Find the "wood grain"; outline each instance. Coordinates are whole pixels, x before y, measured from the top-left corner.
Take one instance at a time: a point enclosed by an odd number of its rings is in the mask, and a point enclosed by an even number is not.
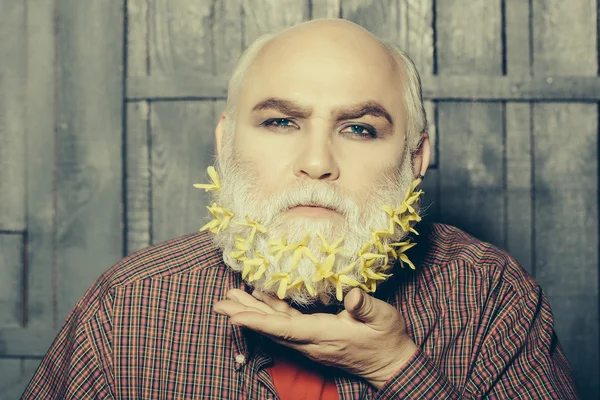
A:
[[[127,67],[127,76],[145,76],[150,74],[149,68],[150,64],[149,53],[149,22],[151,7],[148,0],[127,0],[126,4],[127,20],[127,33],[126,37],[127,51],[127,57],[126,61]]]
[[[24,234],[0,234],[0,328],[7,328],[20,326],[22,322],[23,298],[23,270]]]
[[[281,0],[275,3],[269,0],[243,0],[242,20],[243,32],[243,47],[244,49],[260,36],[267,33],[277,32],[309,19],[309,11],[308,2],[303,0]]]
[[[20,382],[23,374],[23,360],[11,358],[12,359],[0,359],[0,371],[2,371],[2,374],[0,374],[0,397],[4,399],[9,399],[5,394],[12,386]],[[10,399],[16,398],[18,397],[10,397]]]
[[[57,75],[58,94],[57,141],[57,211],[58,319],[62,320],[96,278],[122,257],[123,249],[121,209],[122,193],[122,81],[123,53],[121,44],[123,37],[123,6],[117,2],[83,2],[75,0],[60,0],[56,6],[60,22],[57,33],[59,71]]]
[[[444,1],[436,2],[437,41],[436,45],[438,74],[464,75],[502,75],[501,9],[499,0],[457,0],[452,2]]]
[[[503,117],[502,106],[492,103],[458,103],[444,102],[439,104],[439,124],[441,131],[439,136],[440,212],[442,221],[457,226],[480,239],[504,247],[504,202],[503,137],[502,133]]]
[[[5,359],[0,361],[0,371],[4,371],[0,380],[0,398],[5,399],[15,399],[20,398],[40,362],[38,359]]]
[[[156,243],[198,230],[205,222],[207,215],[206,207],[211,199],[206,192],[196,189],[192,185],[206,180],[206,168],[214,163],[214,108],[212,102],[158,102],[153,105],[151,116],[152,222],[152,231],[153,242]]]
[[[508,103],[506,107],[506,198],[506,215],[505,238],[506,250],[530,273],[534,273],[534,264],[532,246],[533,219],[532,212],[532,143],[531,108],[530,104]]]
[[[506,161],[506,216],[505,237],[506,249],[530,273],[534,274],[534,265],[532,245],[533,225],[532,206],[532,136],[531,103],[506,103],[506,141],[505,145]],[[505,5],[505,14],[506,66],[507,74],[522,77],[531,75],[531,61],[530,12],[529,3],[518,0],[506,0]]]
[[[0,230],[13,231],[22,231],[25,227],[26,170],[25,133],[25,109],[26,49],[25,20],[26,22],[25,2],[18,0],[8,0],[2,2],[0,17],[0,37],[5,39],[0,40],[0,190]]]
[[[223,0],[210,2],[157,0],[151,3],[150,10],[150,18],[151,24],[148,30],[150,37],[149,59],[151,75],[181,75],[194,76],[198,73],[204,73],[229,75],[241,51],[242,46],[241,29],[241,6],[240,1],[227,1]]]
[[[598,122],[598,105],[569,103],[535,104],[533,109],[534,131],[534,176],[535,198],[534,213],[536,276],[550,300],[555,315],[555,328],[572,366],[578,388],[584,398],[595,399],[599,397],[598,304]],[[577,8],[565,2],[534,0],[533,5],[533,74],[560,74],[597,75],[597,43],[596,2],[588,0],[578,2]]]
[[[485,241],[504,247],[504,165],[503,105],[498,103],[438,102],[440,197],[440,213],[443,221],[457,226]],[[501,28],[501,10],[499,1],[462,1],[437,2],[437,37],[438,73],[444,75],[502,75]]]
[[[56,72],[55,59],[54,14],[56,5],[54,0],[28,0],[27,17],[28,22],[27,109],[27,151],[28,155],[27,166],[27,251],[28,295],[27,322],[28,326],[51,326],[59,323],[56,319],[54,284],[57,265],[55,257],[56,205],[54,194],[56,166],[55,153],[55,76]]]
[[[145,101],[127,104],[127,113],[126,170],[127,210],[126,253],[130,254],[146,247],[152,243],[151,232],[151,220],[152,206],[150,198],[151,192],[150,143],[149,131],[150,105]]]
[[[341,15],[341,0],[313,0],[309,2],[311,7],[310,12],[310,19],[333,18],[339,18]]]

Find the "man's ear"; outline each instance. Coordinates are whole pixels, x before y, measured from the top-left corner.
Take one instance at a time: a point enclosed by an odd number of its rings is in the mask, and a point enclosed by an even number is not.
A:
[[[215,145],[218,157],[220,158],[222,150],[223,136],[227,133],[225,132],[226,128],[227,118],[228,118],[226,113],[222,112],[219,120],[216,126],[215,131]]]
[[[413,152],[412,159],[412,163],[413,175],[415,179],[420,175],[425,176],[430,161],[431,147],[428,134],[425,130],[421,135],[419,147]]]

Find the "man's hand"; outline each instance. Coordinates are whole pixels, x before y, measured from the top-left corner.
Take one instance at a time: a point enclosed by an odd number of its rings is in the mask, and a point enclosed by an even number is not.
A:
[[[299,351],[318,363],[339,368],[364,379],[378,389],[401,368],[416,351],[417,347],[407,334],[404,320],[401,314],[391,305],[368,295],[356,287],[348,293],[344,301],[345,310],[336,315],[322,313],[318,314],[303,314],[283,301],[255,291],[252,296],[239,289],[230,290],[227,294],[227,299],[215,304],[214,309],[216,313],[229,316],[232,324],[243,326],[265,335],[278,343]]]

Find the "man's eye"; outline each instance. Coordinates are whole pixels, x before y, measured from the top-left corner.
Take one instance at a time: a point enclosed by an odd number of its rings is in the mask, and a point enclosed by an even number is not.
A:
[[[269,119],[263,122],[261,125],[267,127],[281,129],[286,129],[293,128],[292,122],[290,119],[286,118],[275,118],[273,119]]]
[[[350,125],[345,128],[350,130],[351,131],[347,132],[342,131],[342,133],[346,133],[368,139],[371,138],[375,138],[379,137],[377,132],[374,128],[361,125],[355,125],[357,124],[353,125]]]

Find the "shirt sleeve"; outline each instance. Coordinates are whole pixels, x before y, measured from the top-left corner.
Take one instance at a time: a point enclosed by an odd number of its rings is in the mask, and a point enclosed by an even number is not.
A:
[[[57,337],[46,354],[21,398],[27,400],[32,399],[114,399],[112,374],[110,360],[110,335],[111,329],[110,320],[106,314],[108,303],[102,301],[97,310],[88,317],[82,315],[89,310],[82,310],[79,303],[68,317]]]
[[[489,322],[488,332],[464,387],[459,388],[452,384],[431,359],[420,348],[409,360],[377,393],[376,399],[432,399],[436,398],[461,399],[510,399],[514,398],[527,399],[577,399],[571,372],[566,358],[554,332],[552,313],[549,304],[540,287],[536,286],[528,293],[522,296],[510,295],[497,297],[501,299],[494,308],[496,316]]]

